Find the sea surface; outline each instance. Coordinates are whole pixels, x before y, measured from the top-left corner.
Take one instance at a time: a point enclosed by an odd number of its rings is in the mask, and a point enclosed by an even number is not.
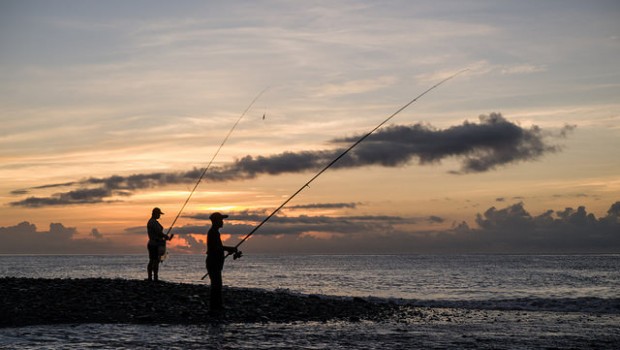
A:
[[[224,284],[233,287],[285,291],[292,293],[339,297],[361,297],[373,300],[412,304],[427,310],[429,316],[423,324],[402,324],[402,320],[387,320],[383,323],[222,324],[203,326],[156,325],[57,325],[0,329],[0,348],[38,349],[43,348],[174,348],[255,349],[382,348],[477,348],[482,349],[545,348],[620,348],[620,255],[247,255],[237,260],[227,259],[223,275]],[[146,279],[147,255],[35,255],[0,255],[0,277],[62,278],[105,278]],[[160,268],[160,280],[208,285],[208,278],[201,280],[205,272],[204,255],[170,255]]]

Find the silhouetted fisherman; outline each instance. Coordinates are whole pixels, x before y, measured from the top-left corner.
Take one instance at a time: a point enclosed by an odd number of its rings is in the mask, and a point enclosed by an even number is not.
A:
[[[147,266],[148,280],[151,281],[158,281],[158,274],[159,264],[163,255],[165,254],[166,244],[166,240],[170,240],[175,235],[173,234],[169,236],[164,234],[162,225],[157,221],[164,213],[156,206],[152,211],[152,215],[147,224],[147,231],[149,239],[147,246],[149,257],[149,262]]]
[[[223,219],[228,218],[228,215],[224,215],[218,212],[214,212],[209,217],[212,223],[212,225],[208,232],[207,239],[207,251],[206,266],[210,281],[210,305],[209,312],[212,314],[218,314],[223,311],[222,288],[222,273],[225,257],[225,252],[232,254],[237,253],[237,248],[222,245],[219,229],[223,227]]]

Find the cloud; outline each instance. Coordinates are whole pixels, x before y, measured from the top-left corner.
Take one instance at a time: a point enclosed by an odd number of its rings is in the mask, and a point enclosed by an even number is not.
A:
[[[116,244],[111,240],[106,238],[95,228],[90,232],[91,239],[86,239],[78,238],[77,228],[67,227],[60,223],[51,223],[48,231],[39,231],[35,225],[28,222],[22,222],[14,226],[4,227],[0,227],[0,240],[2,243],[0,246],[0,254],[86,254],[90,253],[94,254],[116,252],[135,252],[135,247],[129,247],[125,245]]]
[[[431,223],[442,223],[446,220],[441,217],[432,215],[427,218],[427,221]]]
[[[354,80],[336,84],[337,83],[329,84],[321,88],[321,91],[316,94],[320,97],[329,96],[334,96],[363,93],[372,91],[394,85],[397,79],[395,77],[385,76],[374,79],[368,79]]]
[[[524,65],[505,66],[500,68],[501,74],[509,75],[518,74],[527,74],[534,73],[543,72],[547,71],[547,67],[543,66],[528,64],[522,64]]]
[[[383,235],[397,231],[397,226],[404,225],[414,225],[421,219],[396,216],[374,216],[370,215],[356,216],[349,216],[301,215],[297,216],[275,215],[258,231],[255,237],[260,237],[259,242],[270,241],[274,239],[280,240],[287,236],[294,240],[306,237],[353,237],[365,232]],[[210,227],[209,217],[210,213],[196,213],[183,216],[183,218],[209,222],[204,224],[193,223],[182,226],[174,227],[172,231],[180,241],[175,242],[177,246],[169,250],[185,253],[200,253],[205,251],[205,243],[195,238],[196,234],[206,238],[206,233]],[[230,243],[235,243],[250,232],[272,212],[266,209],[227,212],[231,216],[225,220],[221,233],[232,235]],[[127,229],[125,233],[133,235],[144,235],[144,227],[133,227]],[[424,220],[433,220],[431,217]]]
[[[22,200],[10,203],[13,206],[21,206],[34,208],[49,206],[101,203],[114,196],[130,196],[136,191],[164,186],[172,184],[179,184],[192,183],[196,181],[200,175],[201,170],[195,168],[189,171],[169,173],[160,172],[148,174],[137,174],[129,176],[120,176],[116,175],[105,178],[88,178],[80,181],[55,184],[51,184],[30,188],[33,189],[52,188],[78,185],[83,187],[79,189],[56,193],[49,197],[38,197],[32,196]],[[86,186],[97,186],[92,189]]]
[[[56,184],[49,184],[40,186],[32,187],[32,189],[42,189],[60,187],[71,186],[76,184],[75,180],[71,182],[62,183]]]
[[[194,236],[190,235],[185,235],[183,236],[177,236],[176,240],[177,239],[183,241],[183,243],[176,242],[177,244],[175,248],[171,248],[170,250],[183,253],[203,253],[206,249],[206,241],[197,240]]]
[[[343,208],[350,209],[356,209],[360,203],[349,202],[351,203],[317,203],[302,205],[298,205],[287,207],[289,209],[345,209]]]
[[[556,253],[560,254],[613,253],[620,251],[620,201],[612,204],[604,216],[598,217],[588,212],[584,206],[554,210],[549,209],[537,215],[528,212],[522,202],[500,208],[492,207],[477,215],[470,226],[467,222],[455,223],[452,227],[423,231],[417,230],[415,225],[424,222],[443,224],[447,219],[436,216],[421,218],[393,216],[327,216],[323,215],[275,216],[257,231],[243,248],[256,252],[279,253],[440,253]],[[67,227],[59,223],[52,223],[48,231],[38,231],[35,225],[25,222],[9,227],[0,227],[0,254],[46,254],[130,252],[134,253],[144,251],[143,246],[128,246],[108,239],[95,228],[90,232],[91,238],[79,239],[75,228]],[[211,224],[197,222],[173,228],[176,239],[170,246],[171,251],[179,253],[204,253],[206,233]],[[231,212],[221,232],[232,236],[226,244],[235,244],[269,214],[267,210]],[[144,226],[126,229],[125,235],[144,237]],[[208,221],[208,214],[193,214],[185,217],[199,221]]]
[[[479,116],[480,123],[467,122],[441,131],[425,125],[419,124],[408,126],[391,126],[369,137],[367,142],[360,145],[352,158],[357,165],[380,164],[386,166],[397,166],[406,164],[416,157],[420,164],[429,164],[438,162],[449,157],[455,157],[461,160],[461,168],[458,173],[482,172],[494,169],[500,166],[518,162],[536,160],[545,154],[559,151],[558,146],[548,144],[545,140],[547,135],[537,126],[525,129],[507,120],[499,113]],[[565,136],[571,127],[564,127],[560,136]],[[352,137],[341,140],[349,143],[357,139]]]
[[[611,205],[606,215],[598,218],[581,205],[577,209],[547,210],[538,215],[529,214],[522,202],[502,208],[492,207],[477,215],[472,225],[465,222],[454,224],[453,227],[430,231],[417,231],[414,226],[421,219],[392,216],[276,216],[261,228],[243,248],[255,251],[277,253],[282,251],[300,253],[458,253],[617,253],[620,248],[620,201]],[[252,212],[234,212],[221,231],[233,235],[232,243],[252,230],[258,221],[263,219],[262,211]],[[445,222],[444,218],[429,215],[424,221],[438,224]],[[209,225],[200,228],[200,233],[204,235]],[[202,243],[195,252],[205,249]],[[198,219],[205,219],[204,215],[194,215]],[[193,226],[191,232],[196,233],[197,226]]]
[[[14,190],[10,191],[10,194],[13,195],[24,195],[29,193],[29,191],[25,189],[17,189],[19,190]]]
[[[414,224],[420,221],[416,218],[411,218],[398,216],[378,215],[349,216],[303,215],[295,216],[275,215],[266,224],[269,228],[265,234],[274,235],[290,234],[297,235],[305,232],[314,231],[348,233],[368,231],[370,226],[387,228],[391,229],[394,225],[401,224]],[[271,212],[266,210],[256,210],[252,211],[246,210],[244,211],[233,212],[227,213],[231,216],[225,221],[225,232],[233,234],[245,234],[255,227],[255,225],[264,220]],[[174,231],[180,233],[193,233],[206,232],[207,225],[202,227],[198,226],[192,226],[175,228]],[[208,221],[209,213],[187,215],[186,217],[197,220]]]
[[[95,239],[99,239],[103,238],[103,236],[99,231],[98,229],[94,228],[91,231],[91,237],[92,235]]]
[[[334,168],[353,168],[369,166],[402,167],[417,161],[419,165],[436,164],[448,158],[458,159],[461,164],[460,169],[451,170],[452,174],[464,174],[490,171],[502,166],[539,159],[546,154],[560,151],[559,146],[548,143],[547,139],[552,136],[563,137],[575,127],[567,126],[557,135],[552,135],[535,126],[524,128],[507,120],[499,113],[479,116],[479,123],[468,122],[442,130],[421,124],[389,126],[378,131],[334,164]],[[169,185],[195,183],[202,170],[193,169],[185,172],[138,174],[127,176],[113,176],[105,178],[90,178],[75,182],[38,186],[44,188],[79,185],[79,189],[54,194],[49,197],[31,197],[10,203],[14,206],[37,207],[60,205],[99,203],[115,197],[130,196],[136,191]],[[229,164],[212,168],[205,178],[211,182],[235,181],[252,179],[262,175],[277,175],[315,171],[320,169],[340,155],[346,148],[338,147],[328,150],[288,152],[267,156],[244,156]],[[334,146],[348,145],[358,140],[360,136],[331,140]]]
[[[37,197],[29,197],[22,201],[11,203],[13,205],[19,205],[27,207],[34,207],[51,206],[71,204],[84,204],[99,203],[103,201],[103,198],[112,196],[114,192],[106,188],[101,187],[89,189],[84,188],[57,194],[51,197],[45,197],[41,198]]]
[[[619,252],[620,246],[620,202],[613,203],[605,216],[596,219],[594,214],[587,212],[585,206],[580,206],[576,209],[568,208],[556,211],[549,209],[538,215],[532,215],[525,209],[524,204],[520,202],[501,209],[493,207],[478,215],[475,221],[479,228],[472,229],[462,226],[457,230],[468,245],[477,245],[486,244],[489,250],[510,252],[514,251],[535,252],[561,252],[565,253],[576,252]]]
[[[460,174],[489,171],[501,166],[519,162],[537,160],[545,154],[560,151],[558,146],[548,144],[545,139],[547,135],[537,126],[526,129],[506,120],[500,113],[480,116],[480,123],[468,123],[442,130],[438,130],[422,124],[407,126],[393,126],[385,128],[372,135],[364,142],[333,166],[337,168],[349,168],[376,165],[388,167],[404,166],[417,159],[419,164],[434,164],[451,157],[461,160],[461,169],[452,172]],[[323,151],[292,153],[288,152],[268,157],[257,157],[247,156],[238,160],[220,171],[220,177],[227,173],[235,179],[252,178],[260,174],[276,174],[314,170],[334,159],[344,149],[339,149],[332,151]],[[334,144],[351,143],[358,140],[359,136],[333,140]]]
[[[309,232],[335,232],[352,235],[361,232],[368,232],[379,228],[385,232],[393,231],[396,225],[412,225],[417,223],[421,220],[417,218],[383,215],[334,216],[318,215],[300,215],[296,216],[282,215],[274,215],[261,229],[261,236],[277,236],[286,235],[297,236]],[[272,210],[260,209],[228,212],[229,218],[225,220],[225,225],[221,232],[243,237],[252,230],[270,214]],[[205,234],[210,227],[210,223],[202,225],[190,224],[173,228],[172,232],[178,235],[197,234]],[[183,218],[209,222],[209,213],[186,214]],[[140,234],[144,231],[142,227],[136,227],[127,230],[132,233]]]

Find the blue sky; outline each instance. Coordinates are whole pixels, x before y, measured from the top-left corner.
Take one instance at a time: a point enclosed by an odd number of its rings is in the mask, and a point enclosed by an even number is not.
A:
[[[215,210],[228,211],[239,219],[227,225],[232,243],[310,178],[317,169],[284,162],[291,169],[264,169],[256,176],[240,173],[240,166],[256,167],[259,159],[275,164],[287,155],[304,156],[337,151],[342,144],[365,133],[418,94],[452,73],[470,69],[426,96],[392,120],[389,126],[425,131],[426,144],[418,136],[401,139],[389,132],[360,151],[359,157],[372,155],[376,161],[329,171],[290,204],[306,207],[281,212],[282,222],[264,226],[248,246],[258,252],[274,250],[371,252],[380,243],[382,252],[444,252],[467,246],[465,252],[485,250],[488,245],[478,239],[490,230],[485,213],[505,215],[492,230],[511,233],[513,216],[530,223],[515,233],[517,244],[494,235],[494,251],[545,251],[557,236],[551,233],[539,248],[531,238],[543,231],[572,230],[563,220],[583,208],[596,219],[587,222],[606,232],[619,196],[620,72],[617,61],[620,56],[620,5],[615,1],[335,1],[292,2],[288,1],[181,1],[1,1],[0,6],[0,205],[0,233],[16,243],[2,253],[29,252],[28,237],[63,231],[68,252],[141,251],[144,239],[140,231],[154,205],[165,209],[162,225],[169,225],[193,186],[192,169],[204,167],[243,110],[261,90],[268,88],[238,126],[216,160],[215,170],[234,172],[236,180],[203,182],[178,224],[183,236],[176,242],[179,251],[200,252],[206,223],[199,215]],[[618,251],[618,240],[612,235],[593,239],[585,228],[563,250],[568,251]],[[499,135],[489,121],[514,131],[515,138],[483,142],[482,132]],[[494,165],[482,171],[462,172],[463,164],[471,160],[492,159]],[[458,153],[440,153],[439,144],[461,147]],[[539,226],[550,209],[556,226]],[[404,154],[410,152],[399,164],[386,165],[386,159]],[[149,182],[129,182],[131,175]],[[296,219],[313,225],[291,224]]]

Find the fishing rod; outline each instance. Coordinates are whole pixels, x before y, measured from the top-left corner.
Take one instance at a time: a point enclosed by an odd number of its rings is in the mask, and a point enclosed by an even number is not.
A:
[[[281,209],[295,197],[306,188],[317,178],[355,147],[390,120],[426,94],[438,87],[449,80],[450,80],[464,72],[470,69],[464,69],[442,80],[426,90],[403,106],[370,131],[355,142],[350,147],[344,151],[337,157],[328,164],[307,182],[286,200],[241,240],[235,247],[237,249],[242,244],[260,228],[264,224],[270,219]],[[242,253],[239,251],[233,254],[233,258],[236,259],[241,257]],[[226,257],[231,254],[229,252]]]
[[[241,120],[246,114],[254,104],[263,94],[270,87],[266,87],[256,95],[256,96],[247,107],[239,117],[219,146],[217,150],[211,159],[206,167],[205,167],[189,195],[182,206],[167,232],[166,235],[170,233],[176,222],[193,195],[205,175],[211,166],[213,162],[228,139]]]

